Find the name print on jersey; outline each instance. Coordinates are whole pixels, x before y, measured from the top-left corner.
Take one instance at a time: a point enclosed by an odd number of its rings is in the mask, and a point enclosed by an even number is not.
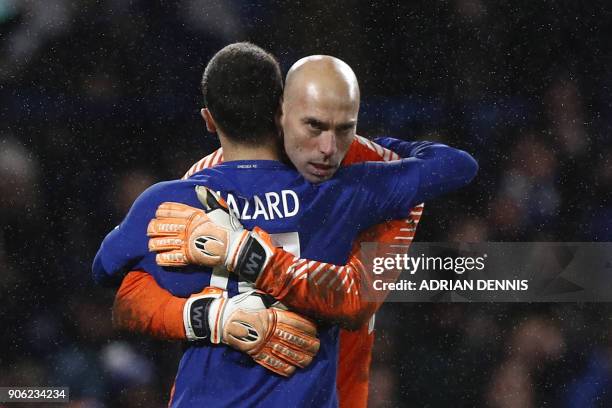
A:
[[[237,216],[240,220],[255,220],[261,217],[266,220],[270,220],[293,217],[299,212],[300,205],[298,195],[292,190],[282,190],[280,193],[276,192],[268,192],[262,195],[255,195],[249,200],[243,197],[236,197],[230,193],[227,194],[226,200],[229,207]]]

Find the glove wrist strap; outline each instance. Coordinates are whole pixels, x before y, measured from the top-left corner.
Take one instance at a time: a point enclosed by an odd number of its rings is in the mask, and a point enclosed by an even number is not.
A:
[[[238,253],[234,267],[234,273],[238,274],[241,280],[255,283],[260,275],[267,265],[271,255],[271,251],[269,247],[258,238],[257,235],[251,232],[247,236],[243,241]]]
[[[210,322],[209,324],[209,315],[212,303],[217,299],[221,297],[221,294],[207,294],[200,296],[189,298],[186,303],[183,310],[183,317],[186,336],[189,341],[193,341],[204,340],[210,338],[212,342]]]

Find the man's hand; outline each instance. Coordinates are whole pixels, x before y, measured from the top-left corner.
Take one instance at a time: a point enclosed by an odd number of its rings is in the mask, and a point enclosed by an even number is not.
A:
[[[320,346],[315,325],[309,320],[289,311],[279,308],[280,304],[270,296],[258,291],[251,291],[227,299],[227,293],[220,289],[209,287],[199,294],[191,297],[184,306],[184,320],[187,339],[198,340],[209,338],[213,344],[223,343],[248,354],[260,365],[278,374],[285,376],[291,376],[297,367],[303,368],[309,365]]]
[[[238,274],[244,280],[254,282],[267,264],[274,251],[274,247],[268,234],[258,228],[251,232],[244,229],[228,207],[225,201],[214,192],[203,186],[196,186],[196,194],[206,210],[203,210],[178,203],[166,202],[161,204],[156,211],[156,218],[150,221],[147,231],[149,238],[149,251],[157,252],[156,261],[160,266],[183,266],[191,264],[213,267],[223,265],[231,272]]]

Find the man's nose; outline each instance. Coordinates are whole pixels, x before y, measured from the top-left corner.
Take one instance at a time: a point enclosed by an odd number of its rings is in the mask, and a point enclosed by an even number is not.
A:
[[[327,157],[332,156],[337,152],[337,147],[336,138],[334,132],[330,131],[326,131],[320,135],[319,148],[320,152]]]

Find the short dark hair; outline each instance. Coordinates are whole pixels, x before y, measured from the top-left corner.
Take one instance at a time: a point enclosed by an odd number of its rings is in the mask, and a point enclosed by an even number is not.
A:
[[[206,67],[201,83],[205,106],[209,109],[217,125],[226,136],[236,142],[253,145],[261,142],[270,135],[274,135],[278,132],[275,118],[281,102],[283,85],[280,67],[275,57],[256,45],[246,42],[228,45],[216,53]]]

